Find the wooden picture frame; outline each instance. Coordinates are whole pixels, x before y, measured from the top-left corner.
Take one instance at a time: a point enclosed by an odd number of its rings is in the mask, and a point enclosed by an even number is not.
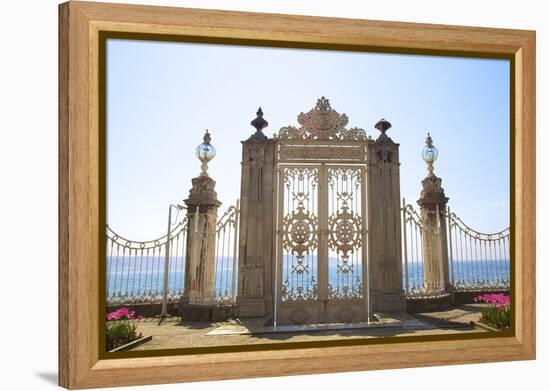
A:
[[[531,359],[535,357],[535,35],[532,31],[283,15],[70,1],[59,6],[59,385],[73,389],[82,388],[149,384],[349,371]],[[98,261],[101,249],[100,230],[103,226],[99,211],[104,205],[100,178],[106,159],[100,147],[100,112],[104,103],[100,98],[100,36],[104,31],[163,36],[167,40],[191,36],[195,41],[236,42],[270,46],[341,48],[348,50],[485,57],[499,56],[510,59],[513,65],[511,105],[512,157],[514,169],[511,184],[514,193],[511,216],[515,224],[511,249],[514,256],[513,307],[515,318],[512,331],[507,337],[475,339],[451,338],[429,341],[360,344],[341,346],[285,348],[251,351],[106,359],[99,353],[100,325],[105,316],[97,302],[101,294]]]

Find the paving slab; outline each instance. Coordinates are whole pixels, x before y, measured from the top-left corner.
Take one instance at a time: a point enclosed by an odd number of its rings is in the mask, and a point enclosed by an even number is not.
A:
[[[376,321],[371,322],[341,323],[307,324],[303,325],[285,325],[277,326],[251,325],[242,320],[238,320],[237,324],[224,324],[207,333],[207,335],[262,334],[283,333],[292,333],[322,331],[364,329],[385,328],[389,327],[406,329],[430,329],[434,327],[407,313],[390,314],[382,313],[375,313]]]
[[[167,318],[160,325],[158,319],[148,318],[138,322],[138,332],[153,336],[152,340],[133,349],[135,351],[197,347],[230,346],[292,342],[342,340],[365,338],[390,338],[406,336],[454,334],[486,331],[470,325],[470,320],[479,321],[482,306],[476,305],[451,307],[445,310],[433,311],[414,314],[390,314],[380,313],[378,322],[351,324],[333,324],[273,327],[269,318],[237,319],[224,322],[185,322],[176,317]]]

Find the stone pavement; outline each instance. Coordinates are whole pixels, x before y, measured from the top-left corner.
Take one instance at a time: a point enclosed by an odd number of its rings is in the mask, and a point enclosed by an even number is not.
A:
[[[249,319],[244,322],[238,319],[225,322],[210,323],[200,322],[185,322],[176,317],[167,318],[159,324],[159,319],[146,318],[138,322],[138,332],[153,336],[152,340],[133,349],[134,351],[143,350],[168,349],[180,348],[293,342],[385,337],[452,334],[478,332],[484,332],[484,330],[470,326],[470,322],[479,320],[481,304],[472,304],[451,307],[447,309],[422,313],[393,315],[389,314],[377,314],[379,321],[369,323],[296,326],[280,326],[273,328],[270,319]]]

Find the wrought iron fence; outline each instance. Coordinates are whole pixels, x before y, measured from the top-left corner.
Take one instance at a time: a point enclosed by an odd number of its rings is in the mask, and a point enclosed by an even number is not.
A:
[[[107,225],[107,243],[106,288],[108,304],[149,303],[160,302],[163,296],[164,288],[164,265],[166,257],[168,234],[153,240],[145,241],[138,241],[127,239],[115,232]],[[168,300],[172,301],[181,296],[184,278],[184,263],[186,247],[187,219],[183,218],[170,233],[169,256]]]
[[[106,287],[107,305],[177,302],[180,298],[184,289],[188,222],[185,216],[178,221],[177,216],[170,233],[153,240],[145,241],[137,241],[128,239],[114,232],[112,228],[107,225],[106,258]],[[233,303],[236,296],[238,227],[239,207],[238,202],[234,205],[230,206],[217,222],[216,240],[216,253],[215,288],[217,299],[221,305],[228,305]],[[167,279],[163,278],[167,270]]]
[[[500,232],[489,234],[479,232],[466,225],[456,214],[447,209],[445,213],[446,225],[440,223],[438,210],[435,227],[428,226],[412,205],[408,204],[403,200],[402,214],[403,256],[403,286],[408,297],[434,297],[445,293],[445,285],[444,274],[448,272],[450,288],[455,291],[462,291],[505,290],[510,288],[510,256],[509,252],[510,238],[510,229],[508,228]],[[429,257],[436,260],[429,265],[425,263],[427,249],[432,252]],[[425,242],[431,234],[430,239],[434,245],[426,247]],[[437,278],[425,278],[428,274]],[[427,270],[428,266],[437,270]],[[446,232],[442,232],[445,226]]]
[[[491,290],[510,289],[510,256],[509,252],[510,240],[510,229],[506,228],[500,232],[488,234],[479,232],[466,225],[457,215],[447,209],[449,260],[451,271],[451,283],[455,290]]]
[[[216,297],[221,305],[233,305],[236,297],[238,267],[237,266],[238,237],[239,217],[239,201],[237,200],[236,204],[229,207],[219,220],[217,224],[216,245],[216,264],[215,287]]]

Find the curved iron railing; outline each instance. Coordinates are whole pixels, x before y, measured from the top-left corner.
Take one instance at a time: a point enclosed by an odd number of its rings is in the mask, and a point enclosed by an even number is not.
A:
[[[106,278],[107,304],[152,303],[161,301],[163,295],[164,263],[166,259],[166,245],[168,234],[153,240],[143,241],[130,240],[118,234],[107,225],[107,253]],[[186,245],[187,218],[185,216],[170,233],[169,279],[168,292],[168,300],[173,301],[181,296],[184,278],[184,264]]]
[[[403,200],[402,212],[403,286],[408,297],[437,297],[449,290],[458,291],[471,291],[508,290],[510,286],[510,227],[495,233],[483,233],[472,228],[465,224],[459,216],[447,209],[444,214],[445,224],[437,218],[437,227],[429,227],[412,205],[408,204]],[[437,260],[430,266],[439,270],[430,270],[431,274],[442,277],[429,281],[424,277],[427,273],[424,252],[426,248],[430,248],[432,258]],[[431,239],[436,245],[431,247],[424,244],[429,235],[433,235]],[[444,274],[448,274],[448,287],[445,287]]]
[[[175,223],[170,233],[152,240],[142,241],[131,240],[117,233],[107,225],[106,230],[107,241],[106,246],[106,292],[108,305],[114,305],[148,303],[163,303],[165,286],[168,292],[166,298],[167,302],[175,302],[179,300],[183,292],[185,277],[185,272],[188,226],[187,216]],[[230,206],[218,220],[216,232],[216,254],[215,289],[218,302],[222,305],[229,305],[233,304],[236,293],[239,206],[238,202],[234,205]],[[164,280],[164,270],[168,271],[168,279]],[[166,251],[170,253],[166,258]]]
[[[447,209],[448,228],[449,262],[451,269],[451,282],[455,290],[504,290],[510,288],[510,227],[495,233],[483,233],[468,227],[456,214]]]

